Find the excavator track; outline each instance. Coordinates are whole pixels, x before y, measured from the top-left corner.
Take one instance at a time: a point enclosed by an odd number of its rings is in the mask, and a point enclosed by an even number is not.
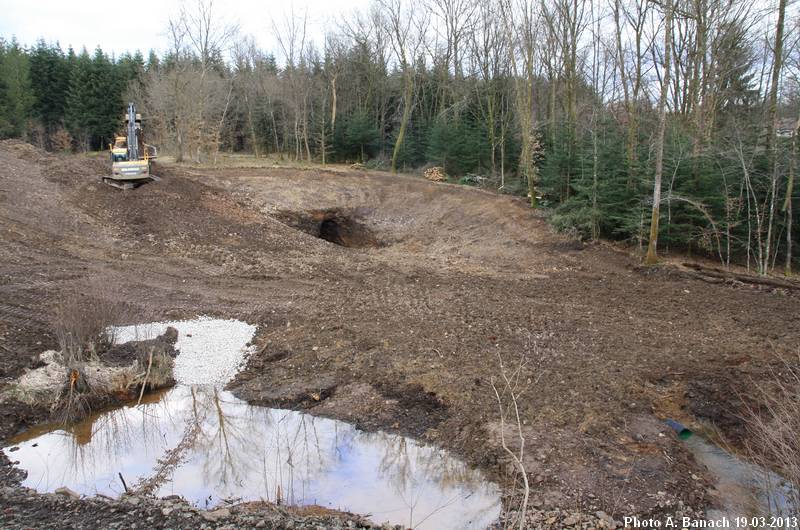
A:
[[[149,177],[137,180],[118,180],[108,177],[103,177],[102,181],[106,184],[115,188],[125,190],[131,190],[136,188],[151,181],[156,182],[162,180],[158,176],[150,175]]]

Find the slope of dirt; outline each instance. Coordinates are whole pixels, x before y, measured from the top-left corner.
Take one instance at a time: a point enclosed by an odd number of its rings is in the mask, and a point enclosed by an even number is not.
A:
[[[125,192],[96,183],[106,169],[103,163],[81,157],[42,156],[24,143],[0,143],[0,225],[0,357],[6,378],[18,375],[42,349],[54,346],[48,331],[49,308],[68,290],[90,285],[101,295],[124,298],[144,320],[205,314],[239,318],[259,325],[258,352],[230,388],[247,401],[293,407],[350,421],[368,429],[384,429],[420,437],[454,451],[512,489],[508,463],[499,444],[500,418],[492,384],[501,382],[501,361],[510,371],[519,367],[521,426],[526,439],[525,464],[534,484],[533,505],[588,511],[603,510],[614,515],[674,513],[682,505],[701,509],[707,502],[702,472],[661,420],[671,416],[694,425],[722,419],[728,432],[737,432],[737,402],[724,393],[729,383],[742,392],[748,379],[761,379],[777,354],[792,353],[800,339],[800,300],[779,290],[708,283],[639,270],[635,260],[604,245],[585,246],[553,233],[542,218],[516,199],[415,178],[353,172],[270,168],[207,170],[161,166],[162,181]],[[29,420],[20,408],[18,422],[4,427],[3,436]]]

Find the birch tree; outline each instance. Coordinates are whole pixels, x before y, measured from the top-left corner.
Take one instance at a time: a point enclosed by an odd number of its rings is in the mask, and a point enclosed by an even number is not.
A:
[[[653,188],[653,199],[649,238],[645,264],[654,265],[658,262],[657,251],[660,211],[662,175],[663,171],[664,146],[666,127],[667,101],[670,87],[672,40],[673,7],[672,0],[663,0],[664,18],[663,65],[662,71],[661,88],[658,110],[658,128],[656,136],[654,181]]]

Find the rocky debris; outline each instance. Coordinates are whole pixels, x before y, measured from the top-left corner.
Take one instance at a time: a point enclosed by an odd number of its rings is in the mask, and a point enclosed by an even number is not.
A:
[[[229,528],[252,528],[308,530],[321,528],[334,530],[380,528],[357,516],[346,514],[330,513],[322,515],[316,514],[293,513],[291,509],[260,503],[250,503],[207,511],[194,507],[184,500],[173,496],[161,499],[146,496],[128,495],[121,499],[99,497],[80,500],[74,497],[75,493],[65,488],[58,488],[57,493],[39,494],[28,488],[17,486],[0,487],[0,527],[9,530],[33,528],[64,529],[131,529],[202,528],[206,529]]]
[[[425,179],[435,182],[443,182],[447,180],[447,175],[442,167],[435,166],[425,170],[424,175]]]
[[[525,528],[548,529],[563,529],[567,528],[585,530],[593,529],[600,530],[608,530],[624,528],[624,522],[614,518],[604,511],[600,510],[588,514],[578,510],[562,509],[554,506],[541,508],[529,506],[525,514]],[[678,501],[672,509],[636,516],[640,519],[666,520],[668,516],[675,520],[682,520],[683,516],[695,520],[701,520],[705,518],[704,512],[693,509]],[[500,520],[491,528],[496,529],[515,527],[519,526],[519,513],[515,510],[510,510],[503,513]]]
[[[600,524],[607,528],[615,528],[616,523],[612,517],[603,511],[595,511],[595,516],[599,520]]]
[[[7,149],[20,158],[32,162],[40,162],[44,160],[48,157],[48,153],[42,149],[38,149],[31,144],[17,139],[5,139],[0,144],[2,148]]]
[[[685,516],[695,521],[705,519],[705,510],[691,507],[679,499],[664,492],[659,497],[661,501],[647,510],[640,510],[630,505],[622,504],[614,507],[616,517],[612,516],[594,494],[589,493],[579,499],[577,506],[569,507],[565,498],[555,491],[550,492],[533,489],[529,498],[526,511],[524,528],[550,529],[611,530],[625,527],[623,516],[635,517],[641,520],[653,520],[666,521],[669,516],[674,521],[682,520]],[[499,520],[491,529],[519,527],[519,508],[521,501],[520,491],[503,497],[503,505],[508,507],[501,515]]]
[[[229,509],[223,508],[210,511],[205,511],[201,513],[202,517],[207,521],[216,522],[230,517],[231,513]]]

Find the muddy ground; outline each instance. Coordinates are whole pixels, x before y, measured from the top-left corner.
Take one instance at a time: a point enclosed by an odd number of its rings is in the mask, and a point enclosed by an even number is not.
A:
[[[418,178],[344,170],[265,168],[206,169],[160,165],[162,181],[125,192],[97,183],[107,170],[105,161],[79,156],[44,155],[25,143],[5,142],[0,145],[0,372],[5,383],[36,363],[36,354],[56,345],[50,327],[52,308],[66,293],[79,288],[95,296],[126,299],[141,320],[208,315],[239,318],[259,325],[258,351],[230,388],[250,402],[294,408],[420,438],[450,449],[513,491],[513,480],[499,441],[500,417],[492,383],[501,384],[501,361],[511,372],[523,361],[519,381],[525,392],[519,401],[534,506],[592,513],[600,509],[615,516],[673,514],[679,505],[701,509],[714,500],[707,492],[707,477],[661,420],[674,417],[698,429],[715,425],[735,444],[742,437],[741,402],[776,362],[776,355],[795,355],[800,341],[800,297],[790,291],[738,283],[712,284],[672,273],[671,267],[645,271],[634,255],[606,244],[586,245],[552,232],[542,214],[530,211],[521,200],[464,187],[431,183]],[[0,437],[8,436],[43,418],[43,412],[10,402],[0,407]]]

